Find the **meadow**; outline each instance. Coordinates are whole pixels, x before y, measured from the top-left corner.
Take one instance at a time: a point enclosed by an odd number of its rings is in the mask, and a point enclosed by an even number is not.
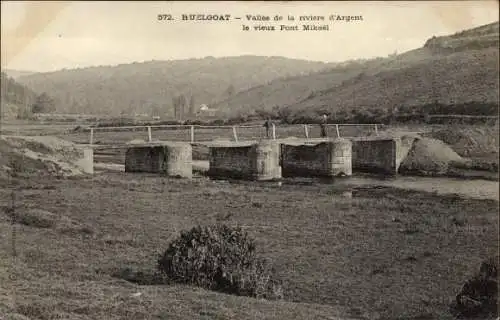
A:
[[[12,179],[2,182],[0,189],[1,214],[0,219],[0,313],[8,315],[6,319],[398,319],[453,319],[447,309],[464,282],[476,272],[481,261],[498,252],[498,201],[476,200],[389,188],[349,189],[353,197],[346,197],[345,189],[326,184],[307,185],[214,181],[201,177],[188,181],[146,174],[101,173],[92,177],[65,179]],[[284,282],[284,301],[269,301],[223,294],[187,286],[145,282],[155,269],[157,257],[181,231],[197,225],[207,225],[218,222],[240,227],[256,239],[258,252],[275,266],[278,278]],[[12,212],[24,218],[13,222]]]
[[[100,171],[89,177],[57,178],[9,178],[0,181],[0,312],[8,319],[352,319],[408,320],[413,319],[453,319],[449,306],[465,281],[478,271],[480,262],[498,253],[498,200],[473,199],[400,188],[342,184],[265,183],[214,181],[197,174],[192,181],[145,174],[128,174]],[[240,226],[256,239],[258,254],[268,259],[277,271],[276,275],[283,283],[284,301],[270,301],[224,294],[184,285],[153,282],[158,256],[182,230],[214,223]],[[495,129],[461,128],[466,137],[474,136],[473,147],[464,139],[450,142],[462,154],[491,160],[498,151]],[[78,143],[88,143],[89,132],[71,125],[17,124],[2,127],[4,134],[41,134],[57,136]],[[95,132],[96,145],[122,144],[135,139],[148,139],[145,131]],[[197,128],[195,140],[232,139],[232,129]],[[191,133],[187,130],[153,130],[153,139],[188,140]],[[123,150],[96,150],[95,162],[123,163]],[[380,133],[440,131],[447,128],[440,126],[405,126],[387,128]],[[240,139],[257,139],[265,135],[264,127],[257,126],[238,131]],[[277,137],[304,136],[303,126],[277,127]],[[193,159],[206,160],[206,147],[194,145]],[[344,127],[343,135],[363,135],[371,133],[355,127]],[[310,137],[319,136],[319,128],[311,126]],[[451,130],[449,136],[457,138]]]

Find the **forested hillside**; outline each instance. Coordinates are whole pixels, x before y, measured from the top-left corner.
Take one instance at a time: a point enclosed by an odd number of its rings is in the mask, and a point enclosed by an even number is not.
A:
[[[276,80],[267,85],[251,88],[219,103],[217,107],[226,112],[226,116],[245,115],[249,117],[262,115],[280,118],[286,117],[292,121],[308,121],[326,112],[339,121],[373,121],[394,113],[453,113],[471,115],[496,115],[498,111],[499,90],[498,70],[499,49],[498,44],[499,26],[498,22],[443,37],[431,37],[421,48],[397,55],[334,68],[325,72],[283,80]]]
[[[1,110],[0,114],[2,119],[27,118],[31,116],[33,112],[49,112],[54,111],[54,104],[52,99],[47,93],[38,94],[25,86],[19,83],[2,71],[1,76]]]
[[[173,104],[181,97],[197,107],[202,104],[209,105],[217,101],[232,97],[236,93],[275,79],[307,74],[327,68],[328,64],[320,62],[314,62],[276,57],[242,56],[238,57],[193,59],[170,61],[154,61],[113,66],[103,66],[46,73],[39,73],[18,78],[22,83],[39,92],[48,92],[55,98],[57,113],[71,113],[121,115],[129,116],[139,113],[161,116],[173,116],[174,112]]]
[[[35,74],[36,72],[27,71],[19,70],[8,69],[4,69],[1,71],[7,75],[7,76],[12,78],[15,80],[23,76],[27,76]]]
[[[296,122],[313,120],[323,113],[330,114],[332,121],[381,121],[396,114],[408,114],[421,116],[429,114],[494,115],[498,113],[498,92],[499,24],[497,22],[442,37],[431,37],[419,48],[408,52],[367,60],[348,61],[341,63],[325,63],[274,57],[247,56],[166,61],[154,61],[114,66],[103,66],[20,76],[18,80],[37,92],[45,92],[54,97],[54,110],[59,113],[95,114],[131,117],[141,114],[166,118],[179,118],[186,119],[195,114],[203,104],[216,113],[214,117],[246,120],[270,117]]]

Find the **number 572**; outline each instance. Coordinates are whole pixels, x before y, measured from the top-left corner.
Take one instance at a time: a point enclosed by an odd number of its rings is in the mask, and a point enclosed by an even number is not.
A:
[[[169,20],[173,20],[172,15],[168,14],[159,14],[158,13],[157,18],[160,21]]]

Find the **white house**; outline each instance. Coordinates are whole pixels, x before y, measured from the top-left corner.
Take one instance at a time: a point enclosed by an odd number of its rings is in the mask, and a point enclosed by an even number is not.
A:
[[[199,109],[198,114],[203,115],[209,116],[213,116],[218,109],[213,109],[209,108],[206,104],[201,104]]]

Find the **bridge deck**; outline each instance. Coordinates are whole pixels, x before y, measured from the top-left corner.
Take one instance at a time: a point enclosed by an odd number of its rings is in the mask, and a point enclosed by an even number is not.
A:
[[[108,149],[126,149],[132,147],[136,147],[157,146],[165,144],[176,143],[189,143],[193,145],[203,145],[208,147],[213,146],[243,146],[248,145],[260,142],[257,140],[242,140],[238,141],[202,141],[198,142],[180,141],[155,141],[148,143],[126,144],[92,144],[94,145],[86,144],[80,144],[77,146],[91,148],[95,150]],[[277,139],[272,141],[297,143],[312,144],[329,141],[335,138],[317,138],[301,139],[297,138],[293,139],[288,139]]]

